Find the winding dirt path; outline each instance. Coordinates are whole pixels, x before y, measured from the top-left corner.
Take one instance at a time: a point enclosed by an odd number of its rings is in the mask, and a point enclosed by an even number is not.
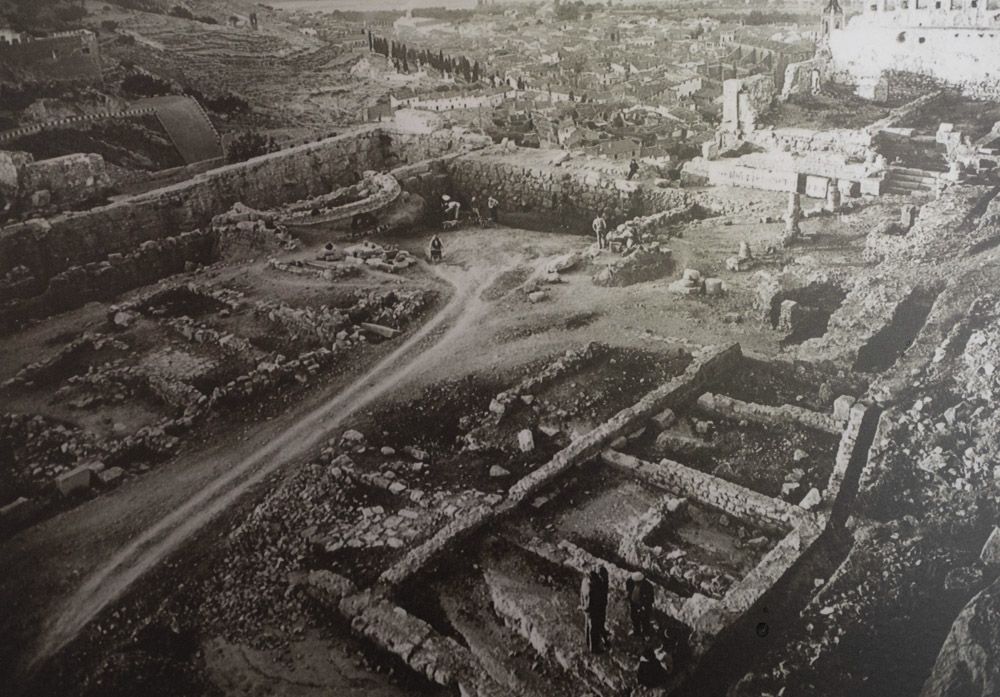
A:
[[[213,468],[214,476],[208,482],[198,482],[191,495],[168,509],[118,547],[113,555],[97,564],[67,596],[65,601],[47,614],[38,641],[25,664],[28,675],[75,638],[80,631],[104,609],[121,597],[134,582],[177,550],[198,531],[237,502],[249,489],[285,464],[305,456],[325,440],[329,439],[346,419],[408,380],[448,361],[448,346],[479,322],[488,304],[480,294],[507,266],[499,262],[486,273],[480,268],[447,264],[431,268],[435,274],[455,287],[455,294],[441,310],[387,356],[329,400],[320,404],[250,450],[238,449],[240,460]],[[146,488],[161,486],[164,482],[148,482]]]

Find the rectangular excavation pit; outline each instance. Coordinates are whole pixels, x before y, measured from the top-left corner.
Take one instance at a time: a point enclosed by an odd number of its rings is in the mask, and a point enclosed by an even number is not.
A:
[[[555,545],[565,541],[629,571],[641,570],[663,588],[681,598],[688,598],[697,593],[718,598],[756,565],[781,536],[748,520],[736,520],[711,507],[686,501],[672,501],[675,497],[662,490],[609,468],[592,463],[582,468],[578,476],[564,486],[534,514],[511,522],[512,535],[518,539],[539,539]]]
[[[645,641],[629,635],[631,627],[624,590],[612,579],[609,598],[607,627],[612,637],[607,652],[591,655],[586,645],[583,615],[578,606],[582,575],[574,569],[548,560],[509,540],[487,535],[477,538],[473,553],[446,562],[415,577],[397,591],[396,601],[408,611],[428,622],[438,631],[466,646],[495,681],[522,695],[550,695],[572,697],[581,694],[618,695],[634,685],[634,670]],[[653,621],[667,633],[666,643],[673,649],[678,674],[688,669],[690,629],[675,620],[655,611]]]
[[[717,385],[717,392],[747,402],[779,407],[785,404],[791,404],[821,412],[829,413],[832,409],[834,399],[839,395],[846,394],[857,397],[867,389],[866,382],[838,376],[834,373],[821,370],[809,365],[764,360],[744,355],[738,367],[727,374]]]
[[[621,449],[629,454],[654,462],[665,457],[769,496],[796,503],[813,487],[823,491],[831,474],[840,436],[815,429],[809,429],[799,426],[774,426],[723,418],[692,408],[664,436],[651,431]],[[697,434],[698,422],[711,424],[709,434]],[[700,447],[689,447],[689,442]]]
[[[733,580],[718,585],[718,593],[723,594],[738,579],[750,572],[776,544],[782,536],[777,531],[764,529],[748,521],[735,519],[716,509],[705,505],[683,500],[684,504],[672,513],[667,513],[653,530],[639,542],[661,558],[661,563],[668,563],[675,554],[682,553],[687,560],[720,573]]]

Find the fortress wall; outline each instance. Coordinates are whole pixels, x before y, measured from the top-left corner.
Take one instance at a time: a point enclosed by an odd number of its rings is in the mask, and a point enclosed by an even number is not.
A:
[[[967,95],[988,98],[1000,98],[1000,28],[950,27],[918,26],[914,24],[876,24],[859,17],[851,21],[846,29],[831,33],[830,46],[835,71],[846,73],[860,81],[876,81],[885,71],[898,71],[925,75],[961,88]]]
[[[27,40],[21,42],[0,44],[0,62],[17,72],[37,80],[69,81],[78,80],[92,81],[101,79],[101,67],[98,43],[94,34],[86,31],[60,33],[46,38]]]

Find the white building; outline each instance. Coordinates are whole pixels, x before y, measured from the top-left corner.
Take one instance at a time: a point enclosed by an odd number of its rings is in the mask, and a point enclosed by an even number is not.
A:
[[[859,84],[859,91],[863,94],[879,81],[885,71],[902,71],[925,75],[961,88],[971,95],[1000,97],[1000,0],[865,0],[863,11],[838,28],[829,24],[822,25],[822,30],[829,29],[828,39],[834,73],[844,74]]]

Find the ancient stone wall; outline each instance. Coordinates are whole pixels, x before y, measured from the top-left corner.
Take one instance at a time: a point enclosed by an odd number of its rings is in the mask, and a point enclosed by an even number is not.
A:
[[[739,485],[699,471],[673,461],[665,459],[658,463],[645,462],[629,455],[609,450],[601,456],[609,464],[629,471],[648,483],[722,511],[739,519],[749,520],[766,529],[788,530],[802,522],[808,514],[798,507],[779,499],[772,498]]]
[[[63,214],[47,220],[33,220],[0,229],[0,275],[20,265],[28,268],[42,293],[50,279],[71,266],[100,260],[113,253],[128,253],[145,241],[159,239],[208,224],[212,217],[239,202],[262,208],[273,207],[289,201],[317,195],[354,182],[355,172],[383,168],[386,151],[375,128],[364,128],[344,135],[292,148],[206,172],[187,181],[83,212]]]
[[[647,189],[637,183],[587,170],[566,168],[543,163],[525,162],[520,154],[491,149],[455,159],[450,167],[452,179],[458,193],[467,198],[474,196],[482,200],[494,195],[501,203],[502,211],[552,211],[590,221],[598,211],[606,210],[608,220],[613,224],[641,215],[648,215],[687,204],[687,195],[679,189]]]
[[[885,13],[880,17],[868,13],[853,17],[844,30],[831,32],[830,43],[834,69],[860,82],[876,82],[886,71],[899,71],[925,75],[960,88],[969,95],[988,98],[1000,96],[1000,53],[997,49],[995,26],[986,31],[981,26],[952,24],[950,18],[935,18],[925,10],[912,13]]]
[[[214,235],[196,230],[165,238],[144,241],[128,254],[116,253],[108,255],[106,259],[69,267],[49,279],[44,292],[21,299],[12,300],[0,306],[0,331],[9,331],[28,320],[75,308],[93,300],[110,300],[125,291],[183,271],[188,263],[201,264],[210,262],[213,256]]]

